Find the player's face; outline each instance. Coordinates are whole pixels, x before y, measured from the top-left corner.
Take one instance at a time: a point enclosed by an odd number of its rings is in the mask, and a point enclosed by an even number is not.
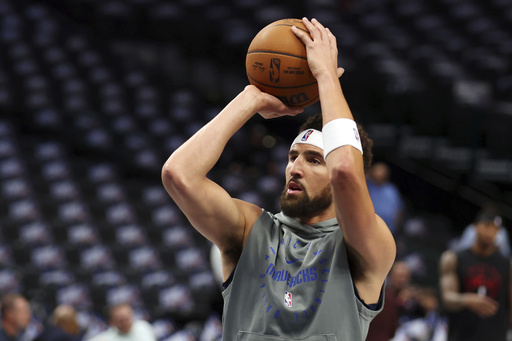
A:
[[[327,210],[332,204],[332,192],[327,169],[322,150],[315,146],[307,144],[296,144],[290,149],[288,163],[286,169],[286,184],[281,196],[281,209],[286,215],[297,218],[308,218]]]
[[[132,326],[133,320],[133,310],[129,307],[125,306],[121,306],[116,309],[112,314],[111,320],[111,324],[118,329],[121,333],[125,334],[129,332]]]
[[[488,222],[480,222],[474,225],[476,229],[477,235],[477,240],[482,246],[486,247],[494,245],[495,239],[500,227],[492,221]]]
[[[28,301],[22,298],[19,298],[14,301],[13,315],[18,329],[21,330],[25,329],[29,325],[32,315],[31,310]]]

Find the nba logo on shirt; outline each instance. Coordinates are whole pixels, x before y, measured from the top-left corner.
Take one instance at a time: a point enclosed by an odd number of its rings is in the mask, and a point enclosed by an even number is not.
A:
[[[309,137],[313,132],[313,130],[309,129],[311,130],[309,130],[305,133],[301,139],[301,141],[307,141]]]
[[[286,307],[291,308],[292,306],[292,294],[289,292],[285,292],[284,297],[284,303]]]

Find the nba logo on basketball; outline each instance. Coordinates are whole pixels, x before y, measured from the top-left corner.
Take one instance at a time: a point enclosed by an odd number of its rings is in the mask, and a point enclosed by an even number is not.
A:
[[[278,58],[272,58],[270,62],[270,67],[269,72],[270,82],[278,83],[280,79],[280,70],[281,60]]]
[[[292,294],[289,292],[285,292],[284,297],[284,303],[286,307],[291,308],[292,306]]]

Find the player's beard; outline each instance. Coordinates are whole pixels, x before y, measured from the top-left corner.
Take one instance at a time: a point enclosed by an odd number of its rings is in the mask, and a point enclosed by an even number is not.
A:
[[[490,250],[496,248],[495,239],[496,238],[490,238],[487,236],[479,236],[477,231],[477,236],[476,243],[479,249],[484,250]]]
[[[288,195],[288,184],[284,189],[281,195],[280,201],[281,211],[286,215],[297,219],[310,218],[324,211],[331,205],[333,200],[331,187],[330,184],[323,189],[319,195],[311,199],[305,188],[302,187],[302,192],[297,195]]]

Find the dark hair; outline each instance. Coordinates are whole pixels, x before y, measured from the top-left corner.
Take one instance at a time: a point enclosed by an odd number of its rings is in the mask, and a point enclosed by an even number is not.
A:
[[[368,134],[360,124],[357,124],[359,135],[360,135],[363,152],[364,172],[367,173],[371,166],[373,157],[372,149],[373,145],[373,140],[368,137]],[[303,123],[299,129],[299,133],[307,129],[314,129],[322,131],[323,125],[322,114],[316,114],[311,116]]]
[[[501,225],[502,220],[501,216],[501,212],[499,208],[493,203],[485,203],[477,214],[474,220],[474,223],[487,222],[492,222],[497,225]]]

